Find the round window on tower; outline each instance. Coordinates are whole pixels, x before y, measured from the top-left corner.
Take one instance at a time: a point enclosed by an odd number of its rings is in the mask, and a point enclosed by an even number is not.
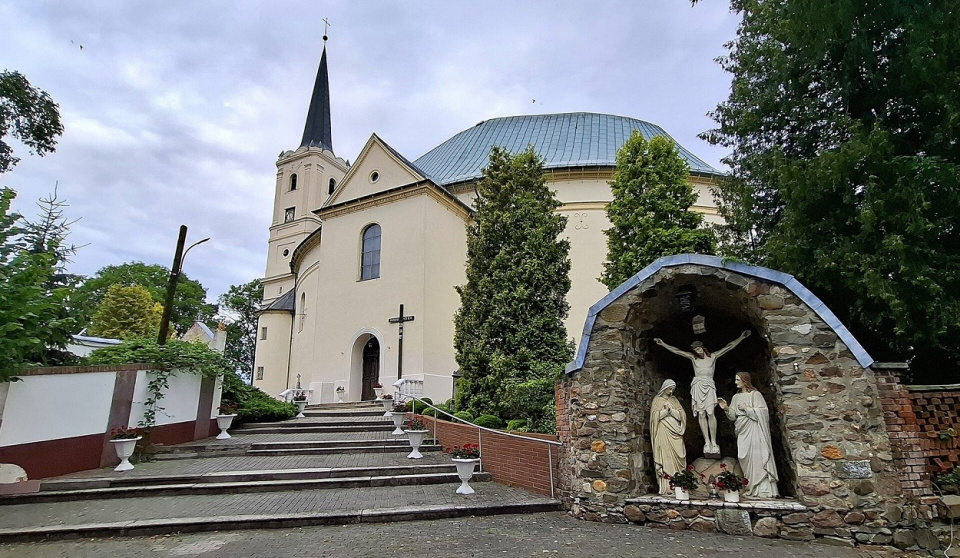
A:
[[[380,174],[377,170],[373,170],[369,176],[369,179],[371,183],[375,183],[379,180],[380,176]]]

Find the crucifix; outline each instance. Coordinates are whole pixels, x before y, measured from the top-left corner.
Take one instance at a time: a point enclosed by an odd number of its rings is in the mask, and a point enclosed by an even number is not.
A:
[[[323,18],[322,21],[323,21],[325,25],[323,39],[325,42],[327,39],[327,34],[328,28],[330,24],[327,18]]]
[[[402,366],[403,344],[403,336],[404,322],[413,321],[415,317],[411,315],[407,316],[404,315],[404,304],[399,304],[399,316],[390,318],[388,319],[389,323],[394,323],[398,324],[399,335],[398,340],[398,379],[402,378]]]

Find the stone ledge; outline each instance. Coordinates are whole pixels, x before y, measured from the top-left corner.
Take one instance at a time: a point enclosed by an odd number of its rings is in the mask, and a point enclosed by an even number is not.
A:
[[[795,501],[781,500],[744,500],[738,503],[726,502],[722,500],[704,500],[700,499],[682,500],[661,496],[647,496],[625,499],[627,504],[680,506],[737,509],[761,511],[772,511],[799,512],[808,511],[809,508]]]

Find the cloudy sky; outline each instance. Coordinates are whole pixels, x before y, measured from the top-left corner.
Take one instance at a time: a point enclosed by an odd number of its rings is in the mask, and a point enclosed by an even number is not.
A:
[[[682,144],[716,167],[726,152],[696,138],[713,124],[705,114],[726,98],[730,80],[714,61],[734,35],[738,19],[723,0],[704,1],[693,7],[685,0],[474,2],[436,1],[165,1],[0,1],[0,69],[18,70],[59,104],[65,130],[54,154],[36,158],[14,143],[22,163],[0,178],[0,182],[18,191],[17,210],[35,215],[35,201],[57,189],[74,223],[70,241],[82,246],[70,270],[88,276],[103,266],[133,261],[170,265],[180,224],[189,226],[188,244],[208,236],[211,240],[189,253],[184,272],[205,284],[210,302],[229,287],[263,275],[278,153],[298,146],[322,47],[323,17],[331,23],[328,46],[334,151],[352,161],[373,132],[412,160],[466,127],[496,116],[584,111],[632,116],[659,124]]]

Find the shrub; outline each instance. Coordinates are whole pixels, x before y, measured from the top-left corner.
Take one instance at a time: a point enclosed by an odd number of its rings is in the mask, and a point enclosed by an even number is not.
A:
[[[419,401],[413,400],[409,403],[411,411],[417,414],[426,414],[425,410],[431,409],[425,404],[433,404],[431,398],[422,398],[422,403]]]
[[[506,385],[504,392],[504,407],[509,418],[526,420],[526,431],[544,433],[554,433],[556,428],[555,407],[555,387],[560,368],[547,364],[540,363],[537,372],[541,376],[524,382],[511,382]]]
[[[461,419],[465,421],[473,422],[474,418],[472,414],[468,411],[459,411],[461,412],[454,413],[454,417]]]
[[[223,378],[223,388],[222,401],[234,405],[237,409],[237,416],[234,420],[235,425],[249,422],[270,422],[286,420],[295,417],[298,411],[295,405],[277,400],[271,397],[258,388],[246,384],[233,372],[226,372]]]
[[[506,429],[510,431],[525,432],[527,431],[526,423],[527,423],[526,419],[514,419],[508,421]]]
[[[487,428],[498,429],[503,428],[503,422],[500,418],[493,415],[482,415],[473,422],[477,425]]]

